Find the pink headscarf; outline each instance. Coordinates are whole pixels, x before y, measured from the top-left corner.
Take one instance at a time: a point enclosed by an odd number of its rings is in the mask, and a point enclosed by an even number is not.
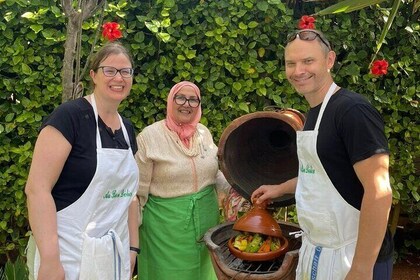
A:
[[[197,125],[201,118],[202,111],[201,110],[201,103],[198,107],[198,109],[193,119],[190,123],[181,124],[177,124],[174,120],[173,111],[174,102],[173,97],[184,87],[191,87],[194,91],[197,97],[201,99],[200,95],[200,91],[198,87],[194,83],[187,81],[183,81],[174,85],[171,89],[168,96],[167,103],[167,107],[166,124],[169,129],[177,133],[182,142],[187,149],[190,145],[190,141],[196,130]]]

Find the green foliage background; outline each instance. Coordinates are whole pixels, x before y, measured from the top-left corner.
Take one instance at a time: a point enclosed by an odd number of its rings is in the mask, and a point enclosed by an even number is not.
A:
[[[223,0],[213,1],[179,0],[135,1],[109,1],[104,21],[115,21],[121,24],[124,34],[123,43],[130,48],[135,60],[135,82],[130,97],[121,105],[121,113],[132,120],[138,130],[164,117],[167,93],[173,84],[181,80],[195,81],[201,87],[203,99],[203,123],[208,126],[217,141],[225,127],[235,118],[248,113],[262,110],[268,105],[293,108],[306,112],[307,105],[303,98],[296,94],[286,80],[283,63],[284,42],[288,33],[296,28],[299,17],[304,13],[309,14],[322,8],[309,3],[299,11],[295,11],[285,5],[284,0]],[[0,263],[22,254],[26,244],[28,228],[24,189],[33,149],[42,119],[60,104],[62,90],[60,73],[64,51],[65,21],[59,0],[0,0],[0,154]],[[369,66],[385,19],[389,13],[387,6],[378,6],[347,14],[330,15],[317,18],[316,27],[327,34],[337,53],[338,60],[333,71],[337,83],[367,96],[384,117],[391,150],[391,171],[394,202],[400,202],[404,213],[408,214],[413,222],[418,223],[420,218],[418,169],[416,175],[415,160],[420,158],[419,123],[420,64],[419,53],[420,39],[419,12],[412,14],[414,2],[404,0],[377,58],[390,61],[389,73],[381,78],[369,74]],[[83,62],[90,50],[95,30],[102,24],[94,17],[83,24]]]

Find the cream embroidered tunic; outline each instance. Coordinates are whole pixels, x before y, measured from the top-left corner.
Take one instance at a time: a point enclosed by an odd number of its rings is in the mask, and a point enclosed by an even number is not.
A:
[[[165,124],[165,120],[161,120],[145,128],[137,137],[138,151],[135,156],[140,172],[140,179],[138,192],[141,208],[145,205],[149,194],[165,198],[181,196],[194,193],[209,185],[216,184],[219,192],[221,190],[225,192],[230,187],[223,175],[219,170],[217,156],[217,147],[214,143],[209,130],[203,125],[199,123],[190,148],[189,150],[183,145],[177,134],[169,130]]]

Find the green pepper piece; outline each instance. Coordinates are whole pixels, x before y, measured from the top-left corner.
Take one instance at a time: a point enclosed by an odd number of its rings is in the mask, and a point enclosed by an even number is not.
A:
[[[280,247],[280,240],[277,238],[273,238],[271,243],[270,248],[271,251],[275,251],[279,249]]]
[[[262,236],[260,234],[256,233],[253,238],[251,242],[248,244],[246,250],[245,248],[245,252],[253,253],[257,252],[261,245],[262,241]]]

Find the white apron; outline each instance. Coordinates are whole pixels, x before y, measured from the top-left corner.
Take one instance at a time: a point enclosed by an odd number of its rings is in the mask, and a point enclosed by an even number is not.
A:
[[[97,167],[93,178],[84,194],[75,202],[57,213],[57,217],[60,253],[60,258],[65,271],[65,280],[130,280],[130,267],[128,221],[128,207],[137,191],[138,183],[138,168],[133,156],[127,131],[120,116],[119,117],[125,140],[129,146],[128,150],[122,149],[102,148],[98,125],[96,133],[97,151]],[[36,280],[39,268],[39,252],[36,248],[34,263],[34,275]],[[97,125],[98,123],[98,115],[94,95],[92,95],[92,105],[95,115]]]
[[[318,129],[324,112],[330,98],[337,87],[333,82],[324,99],[313,131],[297,131],[297,147],[299,162],[299,172],[296,193],[296,204],[299,224],[304,232],[302,245],[299,252],[299,261],[296,275],[296,279],[303,280],[339,280],[344,279],[350,268],[354,256],[359,222],[360,211],[356,209],[345,201],[335,188],[323,167],[317,153],[317,143]]]

